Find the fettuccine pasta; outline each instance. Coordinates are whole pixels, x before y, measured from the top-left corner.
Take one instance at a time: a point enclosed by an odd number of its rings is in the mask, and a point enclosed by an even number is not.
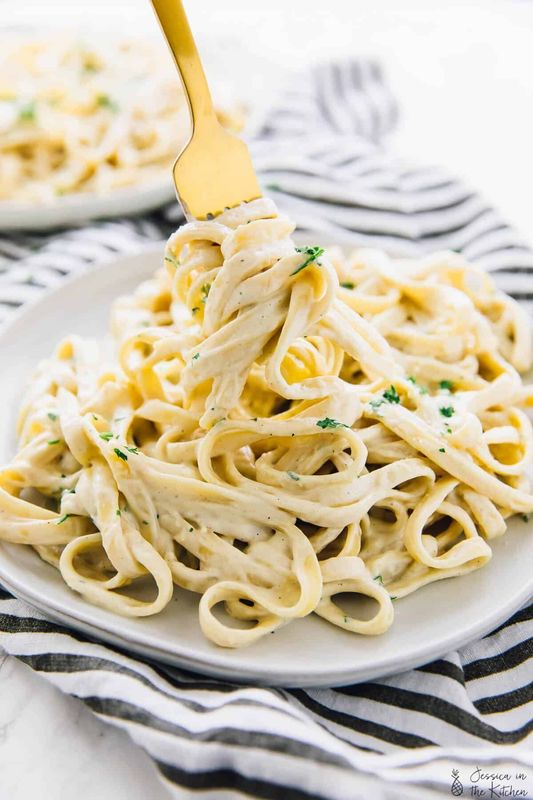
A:
[[[32,39],[3,35],[0,50],[0,200],[13,200],[43,204],[73,193],[105,194],[111,190],[141,184],[147,185],[167,180],[176,154],[186,142],[190,131],[190,118],[184,94],[169,57],[157,44],[137,39],[109,39],[83,41],[78,37],[64,34]],[[216,111],[221,122],[231,130],[239,130],[243,123],[243,111],[236,108]]]
[[[220,646],[241,647],[312,611],[345,631],[376,636],[393,624],[395,602],[428,583],[474,571],[490,561],[492,540],[505,533],[509,515],[531,513],[533,501],[526,469],[531,454],[532,428],[524,410],[533,397],[519,375],[532,365],[529,321],[516,302],[496,290],[490,277],[455,253],[444,252],[418,260],[394,260],[375,250],[358,250],[349,256],[314,245],[294,247],[292,223],[269,200],[261,199],[225,212],[214,220],[186,224],[169,239],[163,268],[132,295],[117,300],[112,313],[113,352],[97,342],[68,336],[37,372],[19,418],[20,451],[0,475],[0,539],[33,546],[42,558],[59,569],[66,584],[93,604],[130,617],[157,614],[169,604],[175,585],[199,594],[199,621],[205,635]],[[372,614],[359,613],[346,599],[361,595],[371,600]]]

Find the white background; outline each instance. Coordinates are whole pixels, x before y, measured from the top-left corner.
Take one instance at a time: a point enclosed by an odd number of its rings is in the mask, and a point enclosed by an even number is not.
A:
[[[236,94],[267,96],[286,79],[287,71],[327,57],[358,54],[380,56],[401,105],[402,119],[392,145],[399,153],[447,166],[483,191],[532,243],[533,129],[533,2],[513,0],[446,1],[417,0],[187,0],[192,27],[206,40],[221,38],[228,80]],[[152,764],[126,737],[100,722],[77,701],[66,698],[14,660],[0,658],[0,799],[19,800],[112,800],[162,800],[170,795],[158,784]],[[93,30],[147,31],[159,35],[148,0],[97,0],[61,2],[19,2],[0,0],[0,28],[41,23],[45,12],[48,25]]]

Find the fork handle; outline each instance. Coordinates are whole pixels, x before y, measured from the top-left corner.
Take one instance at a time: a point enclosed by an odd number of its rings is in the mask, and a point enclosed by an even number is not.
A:
[[[210,92],[197,48],[188,21],[182,0],[152,0],[153,6],[179,71],[190,108],[192,120],[193,134],[202,123],[216,122],[217,120]]]

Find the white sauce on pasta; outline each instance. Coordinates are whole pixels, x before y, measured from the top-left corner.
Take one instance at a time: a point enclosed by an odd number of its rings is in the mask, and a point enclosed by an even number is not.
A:
[[[214,220],[186,224],[168,240],[164,269],[115,305],[111,321],[117,354],[108,361],[97,342],[68,337],[38,370],[19,419],[20,450],[11,464],[0,472],[0,538],[32,546],[60,571],[67,585],[93,603],[124,615],[147,616],[164,610],[176,585],[200,594],[199,619],[205,635],[220,646],[243,646],[291,621],[314,612],[342,629],[363,634],[381,634],[394,622],[394,601],[433,581],[472,572],[491,559],[491,540],[505,533],[510,514],[529,514],[533,505],[526,469],[531,453],[532,427],[523,409],[533,397],[519,376],[531,365],[531,334],[527,317],[517,303],[496,290],[490,277],[450,251],[419,260],[392,260],[378,251],[360,250],[347,257],[334,248],[324,254],[320,247],[294,248],[292,223],[264,198],[228,211]],[[376,612],[369,620],[350,613],[335,600],[339,594],[362,594],[376,601]],[[136,591],[148,576],[154,588],[150,597]],[[226,617],[214,610],[223,603]]]

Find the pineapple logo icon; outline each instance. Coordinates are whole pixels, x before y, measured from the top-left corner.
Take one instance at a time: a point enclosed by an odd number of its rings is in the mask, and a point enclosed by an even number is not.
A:
[[[462,796],[464,789],[463,791],[463,786],[459,778],[459,771],[455,768],[451,773],[453,780],[451,787],[451,794],[456,797]]]

